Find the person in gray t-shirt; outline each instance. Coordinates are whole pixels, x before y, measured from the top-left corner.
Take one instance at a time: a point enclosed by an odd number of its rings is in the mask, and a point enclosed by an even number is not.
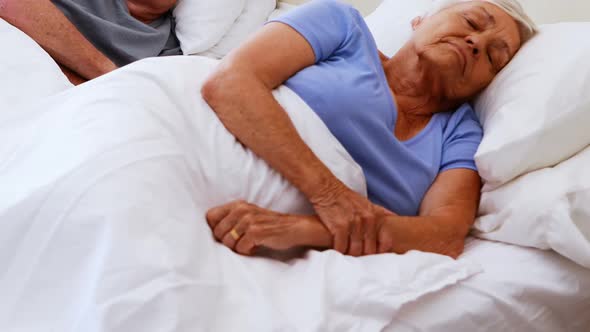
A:
[[[2,0],[0,4],[0,17],[22,30],[39,43],[60,65],[63,71],[73,83],[77,84],[96,77],[137,60],[148,57],[181,54],[180,46],[175,34],[175,26],[171,11],[177,0]]]
[[[181,55],[179,43],[174,32],[174,21],[169,11],[152,21],[144,23],[131,15],[126,0],[105,1],[89,0],[51,0],[92,44],[119,66],[124,65],[143,58],[162,55]]]

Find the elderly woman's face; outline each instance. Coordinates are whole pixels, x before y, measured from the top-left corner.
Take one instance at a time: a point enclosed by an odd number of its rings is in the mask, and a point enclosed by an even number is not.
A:
[[[472,1],[455,5],[423,20],[417,18],[412,22],[415,30],[413,41],[420,58],[424,61],[434,77],[442,82],[443,93],[449,100],[464,100],[472,97],[488,85],[499,71],[511,60],[521,45],[518,25],[512,17],[495,5],[481,1]]]

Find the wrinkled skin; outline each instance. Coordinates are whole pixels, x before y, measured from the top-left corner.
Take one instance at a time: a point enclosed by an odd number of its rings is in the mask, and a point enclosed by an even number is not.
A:
[[[252,254],[257,246],[281,250],[291,246],[330,248],[354,256],[388,252],[404,253],[409,250],[419,250],[443,254],[455,257],[461,253],[465,237],[475,218],[481,183],[477,172],[464,169],[441,172],[425,196],[418,216],[399,216],[387,211],[345,188],[334,186],[335,190],[308,194],[317,216],[292,216],[279,214],[244,202],[235,202],[212,209],[206,217],[218,241],[241,254]],[[496,75],[513,57],[521,45],[519,27],[512,17],[495,5],[481,1],[472,1],[455,5],[427,18],[417,18],[412,21],[414,32],[412,39],[391,59],[381,54],[382,65],[399,111],[394,134],[401,140],[409,139],[422,130],[436,112],[448,111],[471,99],[491,82]],[[273,50],[280,56],[288,56],[282,53],[297,54],[288,63],[304,62],[297,57],[309,56],[309,44],[297,44],[298,34],[271,24],[234,55],[250,57],[248,64],[267,55],[266,61],[272,63],[268,45],[280,45]],[[203,94],[211,96],[207,100],[229,119],[227,123],[244,123],[248,116],[235,121],[235,113],[222,111],[229,102],[221,102],[224,98],[214,98],[215,93]],[[231,69],[216,77],[224,88],[216,91],[228,91],[231,84],[223,79],[241,67],[228,65]],[[249,132],[242,132],[240,126],[232,127],[232,133],[241,135],[245,142]],[[251,101],[245,97],[232,102],[241,105]],[[253,86],[256,80],[245,80],[240,84]],[[272,72],[262,72],[261,77],[274,77]],[[279,71],[286,65],[277,64],[272,70]],[[277,83],[282,82],[294,73],[290,72]],[[234,239],[230,233],[233,228],[237,232]],[[281,44],[290,35],[290,43]],[[277,85],[267,83],[261,89]],[[257,99],[252,105],[263,105]],[[274,113],[269,113],[265,118],[271,118]]]
[[[439,82],[443,94],[449,100],[465,101],[471,98],[487,86],[501,69],[511,60],[520,47],[521,41],[518,25],[512,17],[495,5],[480,1],[472,1],[453,6],[425,19],[416,17],[412,22],[415,32],[411,41],[417,53],[425,64],[431,67],[430,71]]]

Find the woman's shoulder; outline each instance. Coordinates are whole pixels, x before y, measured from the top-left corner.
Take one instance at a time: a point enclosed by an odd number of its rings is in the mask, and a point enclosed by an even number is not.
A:
[[[322,6],[335,10],[339,10],[346,11],[355,10],[353,6],[340,0],[314,0],[305,5],[309,5]]]
[[[363,19],[362,14],[353,6],[345,2],[338,0],[315,0],[301,6],[304,7],[308,7],[312,10],[318,12],[323,12],[333,17],[339,17],[344,20],[356,22]]]
[[[483,136],[483,130],[476,115],[476,113],[473,108],[469,103],[465,103],[453,111],[442,113],[439,117],[443,123],[443,134],[445,138],[449,138],[453,136],[470,134],[471,135],[476,135]]]

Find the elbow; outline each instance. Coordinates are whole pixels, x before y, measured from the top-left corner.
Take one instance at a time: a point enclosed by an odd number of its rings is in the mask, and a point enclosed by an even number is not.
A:
[[[457,259],[463,254],[464,250],[465,242],[465,238],[460,238],[462,239],[457,239],[451,242],[447,245],[445,247],[440,254],[447,256],[453,259]]]
[[[231,63],[227,63],[221,62],[204,82],[201,88],[201,94],[204,100],[211,105],[236,95],[239,90],[240,86],[244,86],[244,80],[247,78],[243,71],[238,68]]]
[[[460,222],[444,222],[440,219],[436,229],[436,235],[431,238],[430,247],[429,251],[456,259],[463,254],[465,246],[465,241],[468,235],[470,228],[466,223]]]
[[[202,97],[209,105],[213,107],[213,105],[218,99],[222,98],[221,93],[223,90],[221,87],[222,83],[219,81],[222,79],[217,72],[206,79],[201,88],[200,92]]]
[[[243,86],[248,86],[240,75],[227,70],[219,69],[206,79],[201,88],[200,92],[203,99],[212,109],[218,116],[222,114],[226,108],[224,105],[237,105],[241,104],[241,91]]]
[[[221,63],[218,67],[205,81],[201,87],[200,92],[202,97],[216,113],[220,112],[220,106],[232,104],[239,105],[260,88],[264,88],[263,82],[250,72],[235,67],[230,64],[225,64]]]
[[[469,232],[469,227],[464,227],[462,225],[456,227],[450,235],[448,239],[446,244],[442,246],[443,248],[440,253],[444,255],[448,256],[454,259],[456,259],[463,254],[465,246],[465,241],[467,236]]]

